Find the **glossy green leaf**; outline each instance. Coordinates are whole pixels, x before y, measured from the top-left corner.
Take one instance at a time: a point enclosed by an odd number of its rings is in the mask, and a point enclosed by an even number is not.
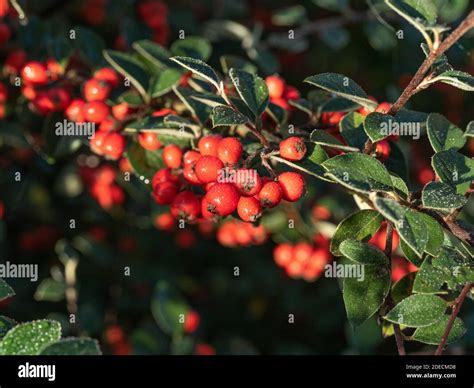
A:
[[[442,182],[449,184],[456,188],[457,194],[464,195],[467,191],[474,180],[474,160],[467,157],[451,149],[450,150],[442,151],[435,154],[432,159],[432,166]]]
[[[391,322],[410,327],[422,327],[431,325],[442,318],[446,308],[446,302],[442,299],[434,295],[416,294],[404,299],[393,308],[384,318],[385,319]]]
[[[159,97],[171,91],[174,86],[178,84],[181,78],[181,74],[177,69],[168,68],[159,73],[157,76],[153,77],[150,83],[150,94],[152,98]]]
[[[102,354],[99,347],[98,341],[93,339],[87,338],[66,338],[45,347],[40,353],[40,355],[45,356],[89,356],[100,355]]]
[[[0,277],[0,301],[1,301],[10,297],[14,296],[15,294],[14,290],[2,279]]]
[[[440,320],[431,325],[417,328],[411,337],[411,339],[420,342],[431,345],[438,345],[441,341],[449,321],[450,316],[444,315]],[[448,344],[458,341],[465,333],[466,329],[463,322],[460,318],[456,318],[451,329],[446,342]]]
[[[467,197],[458,194],[453,186],[439,181],[434,181],[426,184],[423,189],[422,196],[423,207],[438,210],[446,210],[459,208],[463,206],[467,203]]]
[[[178,39],[172,44],[170,49],[173,55],[183,57],[188,57],[203,61],[207,61],[210,57],[212,52],[212,47],[210,43],[204,38],[197,36],[190,36],[183,39]]]
[[[358,148],[353,147],[345,145],[339,141],[336,137],[323,130],[316,129],[311,132],[310,137],[310,141],[311,141],[322,146],[330,147],[331,148],[335,148],[344,151],[358,151]]]
[[[364,130],[364,124],[365,116],[362,115],[356,112],[351,112],[344,116],[340,123],[339,122],[340,133],[348,145],[363,150],[368,139],[368,137]]]
[[[218,91],[220,88],[219,84],[220,80],[213,68],[212,68],[201,60],[188,57],[184,57],[179,56],[170,58],[173,61],[196,74],[212,84]]]
[[[388,260],[384,253],[379,249],[373,245],[352,239],[349,239],[342,242],[339,246],[339,251],[347,258],[360,264],[371,265],[379,265],[388,264]]]
[[[229,75],[238,93],[241,98],[256,117],[260,116],[265,110],[268,104],[269,99],[268,94],[268,89],[263,79],[251,73],[238,69],[230,69]]]
[[[226,126],[239,125],[247,123],[250,120],[239,112],[228,106],[217,106],[213,108],[212,118],[213,127],[222,126]]]
[[[462,130],[451,123],[442,115],[437,113],[432,113],[428,116],[427,123],[427,133],[431,144],[435,152],[451,149],[457,150],[463,147],[465,143]]]

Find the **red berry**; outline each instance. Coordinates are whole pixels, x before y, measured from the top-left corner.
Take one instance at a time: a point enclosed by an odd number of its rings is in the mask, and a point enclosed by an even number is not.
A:
[[[181,165],[181,161],[183,153],[181,148],[178,146],[174,144],[170,144],[166,146],[165,146],[163,150],[163,155],[162,153],[163,160],[167,167],[174,169],[178,169]]]
[[[178,189],[177,184],[170,181],[164,181],[157,184],[153,186],[153,196],[157,204],[162,205],[170,204],[176,196]]]
[[[99,123],[106,119],[109,113],[109,108],[104,102],[100,101],[92,101],[94,102],[89,102],[85,104],[84,109],[84,114],[86,121],[97,123]]]
[[[276,246],[273,252],[273,258],[277,265],[284,267],[288,265],[293,259],[294,254],[293,253],[293,246],[287,243],[283,243]]]
[[[382,161],[386,161],[389,158],[391,151],[390,143],[386,140],[382,140],[376,143],[376,155],[378,159]]]
[[[193,164],[185,164],[183,170],[183,176],[185,180],[194,185],[201,185],[202,183],[197,176],[195,170],[195,163],[197,162],[193,162]]]
[[[200,318],[198,313],[192,310],[190,310],[186,315],[183,329],[185,333],[192,333],[196,331],[198,327],[200,322]]]
[[[152,117],[160,117],[165,116],[171,114],[176,114],[176,112],[174,110],[166,108],[162,108],[164,109],[161,109],[152,113]]]
[[[227,183],[216,183],[208,190],[202,201],[202,213],[207,215],[212,214],[224,217],[231,214],[236,210],[239,198],[239,194],[237,188],[233,184]]]
[[[217,152],[219,159],[227,165],[231,166],[237,164],[241,157],[243,152],[243,147],[241,143],[237,138],[231,137],[226,137],[219,141],[217,148]]]
[[[3,83],[0,82],[0,103],[2,104],[6,102],[7,100],[8,95],[8,91],[6,87]]]
[[[282,190],[282,195],[284,200],[292,202],[296,201],[301,198],[305,191],[305,185],[304,180],[301,174],[294,172],[283,172],[278,177],[278,182]]]
[[[219,158],[212,156],[202,156],[195,164],[194,170],[198,179],[203,183],[208,183],[213,182],[217,180],[221,171],[224,166],[222,162]]]
[[[65,115],[68,120],[76,122],[81,123],[85,121],[84,111],[85,103],[83,100],[79,99],[75,99],[71,101],[69,105],[65,111]]]
[[[201,204],[199,198],[195,194],[190,191],[183,191],[176,196],[172,202],[170,207],[170,211],[173,216],[177,219],[182,219],[188,222],[192,222],[196,221],[200,214]]]
[[[26,64],[23,68],[21,74],[22,78],[25,83],[29,83],[37,85],[45,85],[48,81],[47,69],[42,63],[35,61],[31,61]]]
[[[183,162],[185,166],[188,165],[193,165],[201,158],[201,154],[200,153],[196,151],[190,150],[191,151],[187,151],[183,156]]]
[[[241,196],[238,202],[237,211],[240,217],[243,221],[250,222],[254,222],[261,216],[262,208],[259,201],[253,197],[249,197]]]
[[[167,231],[172,231],[174,228],[175,224],[175,220],[171,214],[169,213],[164,213],[157,215],[154,220],[154,224],[157,229]]]
[[[50,76],[53,80],[59,79],[57,78],[64,73],[64,70],[62,66],[61,66],[59,62],[52,58],[48,58],[46,62],[46,66]]]
[[[285,81],[281,78],[279,76],[273,75],[274,76],[270,76],[266,77],[265,82],[268,88],[269,97],[272,98],[281,98],[284,92],[285,88]]]
[[[150,151],[154,151],[159,149],[162,145],[158,138],[157,134],[156,133],[148,132],[140,132],[138,136],[138,140],[140,145],[145,149]]]
[[[100,81],[104,81],[108,83],[112,88],[116,88],[118,85],[119,81],[119,77],[115,70],[111,68],[108,67],[97,70],[94,74],[94,78]]]
[[[256,170],[252,169],[238,169],[235,173],[235,185],[239,190],[240,194],[246,196],[251,197],[255,195],[259,192],[262,187],[263,182],[261,178],[258,174]]]
[[[170,168],[162,168],[156,172],[152,179],[152,185],[153,189],[158,183],[169,181],[177,185],[178,185],[179,181],[179,180],[178,176],[174,175]]]
[[[301,160],[305,156],[307,148],[302,138],[293,136],[281,141],[279,146],[280,152],[280,156],[285,159],[291,161],[297,161]]]
[[[96,131],[92,138],[90,140],[90,147],[92,151],[99,155],[103,155],[104,153],[104,147],[103,149],[104,141],[105,138],[108,134],[108,132],[102,131]]]
[[[116,132],[113,132],[104,137],[103,144],[103,150],[106,155],[115,160],[119,159],[122,155],[125,149],[125,144],[126,144],[124,136]]]
[[[209,135],[201,138],[198,143],[198,148],[201,154],[201,155],[206,156],[208,155],[217,157],[218,155],[217,148],[219,143],[222,139],[222,137],[218,135]]]
[[[0,21],[0,46],[2,46],[10,40],[11,34],[9,27],[4,23],[1,23]]]
[[[258,195],[258,199],[259,199],[263,207],[273,208],[279,204],[282,198],[283,194],[282,189],[279,183],[274,181],[270,181],[265,183],[264,183]]]
[[[86,101],[103,101],[107,99],[110,93],[111,89],[107,82],[98,80],[99,79],[92,78],[84,83],[83,91],[84,97]]]
[[[125,120],[132,110],[128,104],[128,103],[125,102],[114,105],[112,108],[112,114],[117,120],[121,121]]]
[[[24,50],[20,49],[18,50],[12,51],[7,57],[5,60],[4,65],[5,72],[11,74],[18,74],[26,61],[26,53]]]
[[[299,92],[295,87],[287,85],[285,88],[283,96],[284,99],[288,101],[289,100],[296,100],[301,98],[299,97],[301,97]]]
[[[389,112],[392,106],[392,104],[387,102],[381,102],[376,109],[376,112],[387,113]]]
[[[307,264],[306,263],[310,258],[313,252],[313,250],[312,246],[308,243],[304,242],[300,242],[294,246],[293,256],[293,260],[294,260],[303,264]]]

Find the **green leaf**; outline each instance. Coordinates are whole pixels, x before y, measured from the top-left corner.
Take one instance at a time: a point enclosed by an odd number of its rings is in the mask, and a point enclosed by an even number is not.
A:
[[[102,53],[105,47],[105,43],[101,36],[90,29],[82,27],[75,28],[76,36],[73,41],[76,49],[81,57],[86,60],[89,64],[94,65],[101,62],[102,58]]]
[[[446,304],[444,300],[434,295],[416,294],[404,299],[393,308],[384,318],[388,321],[410,327],[422,327],[431,325],[441,319],[446,309]]]
[[[367,95],[359,85],[349,78],[341,74],[333,73],[323,73],[321,74],[312,76],[305,79],[304,82],[306,82],[316,86],[322,89],[336,94],[342,97],[355,102],[370,109],[376,109],[377,103],[369,99]]]
[[[395,201],[388,199],[377,197],[374,202],[374,204],[384,217],[391,221],[394,225],[402,240],[411,247],[420,258],[427,245],[429,237],[426,225],[421,215],[416,211],[403,207]]]
[[[152,151],[145,150],[138,142],[133,141],[128,144],[127,151],[127,156],[134,171],[137,175],[146,179],[151,180],[156,171],[160,169],[165,167],[164,163],[162,159],[162,150]]]
[[[320,145],[345,151],[358,151],[359,149],[354,147],[348,146],[343,144],[335,137],[321,129],[314,129],[310,135],[310,141]]]
[[[198,75],[207,81],[214,85],[217,90],[221,90],[219,85],[220,81],[218,77],[213,68],[208,65],[200,60],[188,57],[172,57],[171,60],[177,63],[183,67],[189,70]]]
[[[459,208],[465,205],[468,200],[465,196],[457,194],[455,188],[443,182],[434,181],[426,184],[423,189],[422,196],[423,207],[438,210],[447,210]]]
[[[343,256],[347,257],[347,258],[360,264],[373,265],[377,265],[383,264],[388,265],[388,259],[382,251],[376,247],[370,244],[362,242],[353,239],[349,239],[344,241],[340,244],[339,249]]]
[[[474,91],[474,77],[468,73],[460,71],[454,70],[448,70],[434,77],[427,82],[427,84],[431,84],[437,82],[441,82],[455,87],[467,91]]]
[[[10,297],[14,296],[15,294],[14,290],[2,279],[0,277],[0,301],[1,301]]]
[[[328,179],[324,175],[325,170],[321,166],[322,162],[327,159],[327,155],[323,148],[316,144],[308,144],[307,147],[307,152],[305,157],[301,161],[295,162],[289,161],[283,158],[276,156],[271,156],[271,160],[290,166],[291,168],[299,170],[307,174],[323,180],[328,181]]]
[[[428,233],[428,241],[425,248],[425,252],[426,252],[433,256],[437,256],[442,245],[444,240],[444,233],[442,228],[438,221],[429,215],[425,213],[418,212],[416,216],[421,218],[425,226]]]
[[[457,194],[462,195],[466,193],[474,179],[474,160],[467,157],[451,149],[451,150],[442,151],[435,154],[432,158],[432,166],[442,182],[446,183],[456,188]]]
[[[368,138],[364,130],[364,124],[365,116],[362,115],[356,112],[352,112],[345,115],[342,119],[339,124],[340,129],[340,133],[348,145],[363,150],[368,139]]]
[[[186,106],[190,111],[193,117],[197,120],[202,124],[206,123],[211,113],[211,108],[209,105],[198,100],[198,98],[202,96],[202,93],[200,93],[193,91],[188,88],[180,87],[174,87],[173,90],[179,98]]]
[[[100,355],[102,354],[99,347],[98,341],[90,338],[65,338],[46,347],[40,352],[40,355],[45,356],[89,356]]]
[[[145,100],[148,101],[148,96],[147,92],[149,81],[149,77],[148,75],[140,63],[130,55],[121,52],[110,50],[104,50],[103,54],[108,63],[124,77],[130,80],[131,84],[135,87]]]
[[[227,126],[246,124],[249,120],[248,118],[237,111],[228,106],[215,106],[213,110],[212,116],[213,128],[219,126]]]
[[[281,26],[293,26],[301,23],[306,20],[306,9],[301,5],[294,5],[296,6],[291,6],[280,9],[273,13],[272,17],[272,21],[274,25]]]
[[[444,278],[447,284],[450,289],[455,289],[457,285],[474,282],[474,263],[472,259],[466,260],[455,250],[451,248],[443,247],[443,248],[438,256],[431,261],[434,267],[444,272]]]
[[[327,171],[326,175],[333,179],[342,185],[350,189],[358,192],[367,193],[374,191],[379,191],[388,192],[393,191],[391,176],[381,162],[370,156],[360,153],[347,153],[345,154],[336,156],[322,163],[322,165]]]
[[[442,270],[435,268],[432,264],[432,258],[427,256],[421,265],[419,270],[416,274],[415,281],[413,287],[413,292],[421,294],[433,294],[446,293],[440,290],[443,285],[444,285],[446,277]]]
[[[367,116],[364,122],[364,129],[369,138],[374,142],[382,140],[391,135],[389,129],[393,127],[396,122],[395,118],[389,115],[378,112],[370,112]]]
[[[416,272],[410,272],[399,280],[392,286],[391,295],[392,299],[395,304],[399,303],[402,300],[408,297],[412,294],[413,289],[413,285],[415,278]]]
[[[178,84],[181,78],[181,74],[177,69],[168,68],[159,73],[157,76],[153,77],[150,83],[150,94],[152,98],[159,97],[171,91],[174,86]]]
[[[435,152],[452,149],[457,150],[463,147],[466,141],[463,135],[462,130],[449,122],[443,115],[436,113],[432,113],[428,116],[427,123],[427,132],[429,140]]]
[[[447,326],[450,316],[444,315],[440,320],[431,325],[417,328],[411,338],[413,340],[427,344],[432,345],[437,345],[441,342],[442,338]],[[452,343],[458,340],[465,334],[466,330],[463,321],[459,318],[455,318],[453,325],[447,339],[447,344]]]
[[[16,321],[8,317],[1,315],[0,316],[0,341],[7,333],[9,331],[18,324]]]
[[[60,282],[50,278],[47,278],[42,281],[37,288],[35,293],[34,298],[39,301],[44,301],[57,302],[63,300],[65,296],[66,286],[64,282]]]
[[[350,215],[343,220],[337,227],[332,239],[330,248],[332,255],[340,256],[343,254],[339,251],[339,247],[342,242],[350,238],[362,241],[368,241],[376,232],[380,228],[383,217],[377,211],[370,209],[365,209]]]
[[[398,176],[391,174],[391,177],[392,183],[396,193],[401,197],[405,199],[407,198],[409,194],[409,190],[407,185],[403,179]]]
[[[205,39],[201,37],[195,36],[190,36],[184,39],[179,39],[174,42],[171,46],[171,52],[176,56],[185,57],[189,57],[197,60],[206,61],[210,58],[212,51],[212,47],[210,43]]]
[[[50,320],[39,320],[21,324],[16,326],[8,332],[0,343],[0,355],[36,355],[40,353],[43,348],[59,340],[61,336],[61,327],[58,322]]]
[[[231,68],[235,68],[240,69],[246,71],[250,73],[256,74],[258,70],[257,67],[250,62],[246,60],[241,57],[233,55],[222,55],[220,59],[221,66],[224,73],[228,74]]]
[[[284,109],[278,105],[271,102],[269,102],[267,108],[266,107],[266,112],[272,119],[277,125],[281,125],[287,122],[288,116],[288,112]]]
[[[241,98],[257,119],[265,110],[268,104],[269,97],[268,94],[268,89],[263,79],[251,73],[238,69],[230,69],[229,75],[238,93]]]
[[[127,91],[123,93],[118,97],[118,101],[121,102],[125,102],[132,107],[139,107],[144,104],[144,102],[141,96],[134,90],[127,90]]]
[[[413,18],[421,18],[429,22],[435,22],[437,18],[437,10],[435,6],[431,0],[389,0],[392,4],[405,14]]]
[[[161,329],[169,335],[182,333],[183,329],[183,319],[189,310],[189,306],[185,302],[171,286],[171,285],[164,281],[160,281],[156,285],[151,303],[151,309],[153,317]]]
[[[343,284],[343,297],[348,319],[354,328],[360,325],[376,313],[384,302],[390,290],[390,272],[387,266],[364,265],[364,277],[362,281],[357,278],[345,278]]]
[[[171,53],[167,49],[160,45],[152,41],[148,40],[141,40],[133,43],[132,46],[138,53],[142,57],[144,58],[153,65],[161,69],[165,69],[171,66],[175,66],[175,64],[169,60]]]
[[[300,110],[310,116],[313,114],[313,108],[311,102],[305,99],[301,98],[300,99],[294,100],[289,100],[288,103],[289,105],[294,107]]]

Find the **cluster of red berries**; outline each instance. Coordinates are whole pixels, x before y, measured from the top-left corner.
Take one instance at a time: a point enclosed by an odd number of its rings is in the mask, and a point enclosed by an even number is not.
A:
[[[168,14],[168,8],[166,4],[160,1],[147,0],[138,3],[137,10],[139,16],[152,31],[152,40],[159,44],[164,45],[168,42],[170,31],[167,20]]]
[[[294,245],[287,243],[283,243],[276,246],[273,252],[273,257],[275,262],[278,266],[283,267],[288,275],[295,279],[301,278],[307,281],[314,281],[319,278],[324,271],[325,265],[331,262],[333,258],[329,250],[329,240],[323,236],[318,234],[315,237],[313,245],[307,242],[300,242]]]
[[[157,171],[152,180],[153,195],[156,202],[161,205],[170,205],[170,212],[176,218],[192,223],[201,218],[208,219],[215,219],[219,217],[225,217],[236,212],[243,221],[254,222],[260,217],[264,208],[271,208],[277,205],[282,199],[288,201],[296,201],[304,194],[305,186],[302,175],[295,172],[282,172],[275,181],[267,177],[261,177],[256,170],[238,167],[244,151],[242,144],[237,138],[217,135],[208,135],[201,138],[198,143],[198,150],[191,150],[184,152],[178,145],[170,144],[163,148],[162,157],[166,167]],[[196,195],[190,187],[201,187],[206,193],[202,196]],[[295,147],[301,152],[305,151]]]
[[[265,82],[267,86],[269,94],[269,98],[271,102],[287,110],[291,110],[292,108],[287,101],[292,100],[296,100],[300,98],[300,94],[298,90],[294,87],[286,84],[284,79],[276,75],[266,77]]]
[[[109,209],[116,205],[120,205],[124,203],[125,199],[125,195],[123,189],[115,182],[116,174],[114,167],[108,164],[105,164],[97,168],[84,167],[80,170],[82,179],[85,183],[91,196],[96,200],[103,209]]]
[[[266,242],[268,238],[268,231],[261,225],[257,226],[249,223],[233,219],[234,220],[227,220],[219,225],[216,236],[218,242],[225,247],[234,247],[241,246],[246,247],[256,245],[260,245]]]

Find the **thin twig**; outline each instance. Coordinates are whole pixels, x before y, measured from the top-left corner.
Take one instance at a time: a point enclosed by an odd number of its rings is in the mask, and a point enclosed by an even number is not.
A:
[[[425,75],[439,56],[440,56],[445,52],[463,36],[469,30],[474,27],[474,11],[471,11],[463,21],[459,25],[445,40],[441,42],[437,48],[433,48],[427,57],[421,65],[407,86],[398,99],[393,105],[388,113],[390,115],[396,114],[407,102],[411,97],[419,91],[418,87],[424,79]]]
[[[446,344],[450,333],[453,326],[456,318],[469,291],[474,285],[473,283],[467,283],[463,288],[456,302],[456,304],[449,319],[447,326],[444,332],[440,343],[434,355],[441,355]]]

